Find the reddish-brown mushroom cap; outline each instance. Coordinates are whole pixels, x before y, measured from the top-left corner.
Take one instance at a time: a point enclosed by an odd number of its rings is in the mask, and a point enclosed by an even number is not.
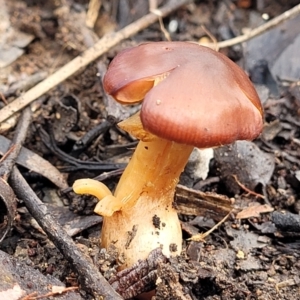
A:
[[[119,102],[127,104],[138,102],[144,99],[141,110],[141,119],[144,129],[158,136],[169,140],[202,148],[219,146],[230,143],[236,140],[251,140],[257,137],[262,130],[263,122],[262,118],[263,110],[258,96],[251,82],[243,70],[224,55],[208,48],[186,42],[157,42],[145,44],[120,52],[111,63],[107,73],[104,78],[104,89]]]

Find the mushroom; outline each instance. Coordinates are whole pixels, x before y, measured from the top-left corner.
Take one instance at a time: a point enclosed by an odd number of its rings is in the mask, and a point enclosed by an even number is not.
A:
[[[92,194],[100,199],[94,211],[104,217],[101,238],[102,247],[107,247],[113,243],[125,257],[125,263],[122,268],[130,267],[140,259],[145,259],[153,249],[160,247],[166,256],[179,254],[182,248],[182,232],[176,211],[172,204],[176,187],[180,175],[194,147],[202,148],[215,147],[231,143],[237,140],[252,140],[260,134],[263,124],[263,110],[258,96],[251,82],[242,69],[224,55],[208,48],[187,42],[153,42],[140,45],[120,52],[111,63],[104,78],[104,89],[119,102],[125,104],[137,103],[143,100],[140,113],[118,124],[123,129],[140,140],[138,145],[113,194],[101,183],[84,179],[76,181],[73,187],[75,192]]]

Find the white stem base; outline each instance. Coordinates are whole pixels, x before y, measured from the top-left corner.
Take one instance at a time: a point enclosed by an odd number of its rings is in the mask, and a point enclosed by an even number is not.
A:
[[[163,208],[156,202],[142,196],[130,210],[115,212],[112,217],[105,217],[102,230],[101,245],[107,248],[110,244],[114,244],[119,251],[125,258],[125,263],[121,268],[123,269],[131,266],[136,263],[138,259],[146,259],[151,250],[161,247],[163,252],[166,256],[179,255],[182,249],[182,233],[177,213],[173,207],[169,206]]]

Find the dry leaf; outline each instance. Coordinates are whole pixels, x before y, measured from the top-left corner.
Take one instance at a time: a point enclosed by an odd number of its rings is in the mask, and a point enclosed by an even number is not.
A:
[[[244,219],[252,217],[259,217],[261,213],[273,212],[271,211],[275,210],[270,206],[266,204],[262,205],[258,203],[252,203],[254,204],[244,209],[236,215],[236,218],[239,219]]]

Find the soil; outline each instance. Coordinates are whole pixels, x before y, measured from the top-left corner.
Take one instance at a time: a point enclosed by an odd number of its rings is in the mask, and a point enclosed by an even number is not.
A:
[[[92,213],[97,201],[92,197],[75,195],[70,189],[59,187],[45,175],[48,169],[30,166],[18,161],[21,173],[39,198],[49,207],[50,211],[85,254],[87,260],[96,266],[113,287],[127,300],[156,286],[155,299],[191,299],[195,300],[240,299],[300,299],[300,94],[300,60],[292,46],[300,40],[299,17],[276,26],[272,31],[250,41],[220,50],[245,69],[254,83],[263,102],[265,117],[264,132],[253,143],[230,146],[215,151],[215,158],[210,161],[208,177],[202,181],[188,171],[181,177],[181,184],[191,189],[192,194],[200,190],[208,195],[207,203],[219,196],[228,204],[212,213],[205,211],[190,212],[187,202],[178,206],[184,237],[184,248],[181,256],[167,260],[158,250],[144,263],[134,267],[130,276],[128,272],[116,274],[123,257],[113,249],[99,249],[99,240],[102,218]],[[114,115],[108,113],[100,77],[104,69],[119,51],[142,42],[167,40],[158,22],[123,41],[95,61],[39,98],[32,106],[32,120],[23,146],[46,160],[62,174],[62,178],[70,185],[78,178],[101,176],[104,183],[113,190],[136,144],[135,140],[116,126],[116,121],[134,112],[137,108],[131,107]],[[85,0],[48,0],[43,2],[32,0],[2,1],[9,17],[10,27],[33,38],[23,49],[23,54],[1,69],[0,84],[0,109],[80,54],[105,34],[117,30],[144,16],[148,10],[148,1],[103,1],[93,30],[88,30],[85,23],[89,2]],[[195,1],[182,7],[162,20],[172,40],[202,42],[215,38],[218,42],[238,36],[295,6],[299,1],[256,0],[218,1]],[[93,299],[92,295],[81,285],[75,268],[57,248],[28,211],[22,199],[18,197],[17,209],[12,228],[0,245],[6,260],[17,261],[44,275],[52,277],[70,287],[79,287],[72,299]],[[231,213],[225,221],[203,239],[189,241],[190,236],[209,230],[229,212]],[[18,129],[14,126],[4,125],[0,127],[2,136],[11,140]],[[152,224],[159,229],[163,224],[155,214]],[[127,280],[130,288],[125,290],[119,282]],[[45,299],[63,299],[61,295],[53,294]],[[58,285],[54,282],[41,282],[40,285]],[[180,200],[183,192],[179,189],[176,196]],[[31,292],[37,291],[39,286],[31,286]],[[35,299],[22,295],[18,299]],[[1,211],[6,212],[5,205],[1,204]],[[0,296],[6,289],[1,285]],[[40,295],[46,294],[45,290],[39,290]],[[14,47],[8,41],[6,47]],[[20,275],[19,282],[26,279]],[[6,151],[0,148],[0,154]]]

